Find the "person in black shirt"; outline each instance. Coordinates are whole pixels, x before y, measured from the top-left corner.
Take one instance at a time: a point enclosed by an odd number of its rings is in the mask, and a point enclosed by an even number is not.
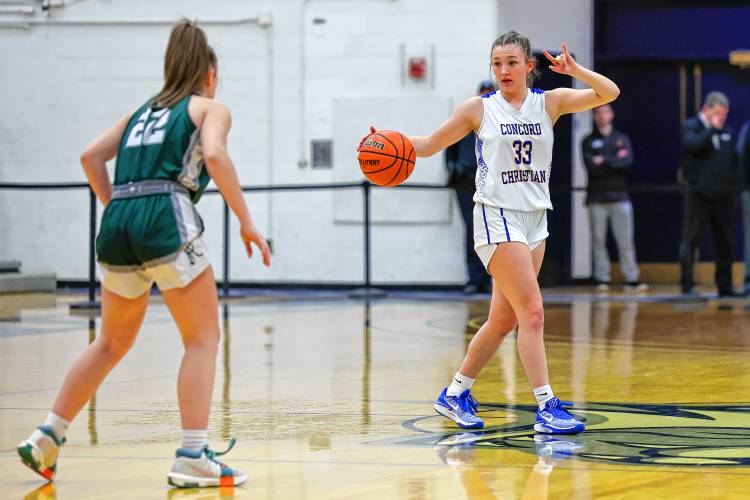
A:
[[[474,249],[474,244],[472,228],[474,203],[473,198],[476,189],[475,184],[475,176],[477,168],[475,149],[476,134],[472,131],[460,141],[446,148],[445,159],[448,176],[448,186],[454,189],[465,227],[465,242],[466,264],[469,279],[463,290],[464,294],[471,294],[479,292],[486,293],[491,291],[491,279]],[[478,95],[486,94],[495,90],[493,83],[488,80],[481,82],[478,88]]]
[[[647,285],[639,282],[639,269],[637,264],[633,239],[633,207],[627,192],[627,174],[633,163],[633,151],[629,138],[623,133],[613,128],[614,112],[609,104],[593,109],[594,131],[582,141],[582,152],[585,166],[588,173],[588,179],[586,203],[588,207],[592,237],[593,275],[598,292],[606,292],[610,288],[610,262],[606,242],[608,222],[610,222],[613,235],[617,244],[621,270],[626,282],[625,289],[633,291],[644,291],[648,289]]]
[[[737,194],[742,184],[742,174],[736,151],[734,132],[726,124],[729,106],[729,101],[723,93],[714,91],[707,95],[701,111],[697,116],[687,119],[682,126],[682,146],[680,172],[686,187],[682,242],[680,246],[681,286],[683,294],[694,293],[693,264],[695,253],[700,244],[705,222],[711,222],[716,262],[715,279],[720,297],[729,297],[737,295],[732,286],[731,267],[732,263],[731,228],[735,214]]]

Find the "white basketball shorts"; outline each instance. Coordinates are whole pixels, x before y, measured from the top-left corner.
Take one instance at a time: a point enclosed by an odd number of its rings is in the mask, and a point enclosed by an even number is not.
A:
[[[474,248],[486,270],[498,244],[512,241],[524,243],[532,250],[539,246],[549,235],[547,228],[547,214],[545,209],[533,211],[522,211],[492,207],[484,204],[476,203],[473,211],[474,233]]]

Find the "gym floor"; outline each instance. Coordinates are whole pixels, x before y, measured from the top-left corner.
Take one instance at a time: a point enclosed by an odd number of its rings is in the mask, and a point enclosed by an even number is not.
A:
[[[182,351],[177,331],[163,303],[154,295],[139,340],[72,425],[60,457],[56,484],[47,485],[18,461],[14,446],[43,420],[74,357],[95,337],[98,319],[69,314],[69,304],[84,297],[71,295],[0,295],[0,481],[3,498],[262,498],[266,499],[315,498],[740,498],[750,481],[750,301],[680,300],[668,288],[637,296],[614,293],[604,298],[582,289],[545,290],[547,350],[553,389],[560,398],[575,401],[575,413],[587,420],[587,432],[571,437],[534,436],[534,401],[515,349],[515,335],[510,335],[479,376],[474,391],[487,426],[482,432],[465,432],[432,411],[433,400],[452,377],[490,304],[486,297],[465,298],[450,294],[397,294],[369,304],[333,294],[259,294],[222,301],[223,332],[209,433],[213,449],[222,451],[230,437],[238,443],[222,460],[250,474],[244,487],[201,490],[170,490],[165,481],[180,435],[175,380]]]

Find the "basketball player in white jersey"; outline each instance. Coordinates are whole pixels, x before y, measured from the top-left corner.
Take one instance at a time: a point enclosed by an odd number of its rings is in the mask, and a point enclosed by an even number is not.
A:
[[[556,434],[574,434],[584,430],[584,424],[575,419],[564,407],[573,406],[556,398],[550,385],[543,337],[544,309],[537,276],[542,264],[548,234],[546,211],[552,208],[549,192],[549,182],[553,143],[553,124],[564,114],[583,111],[614,101],[620,90],[611,80],[576,63],[563,43],[561,55],[553,57],[545,51],[552,71],[576,78],[591,87],[586,89],[559,88],[546,92],[530,87],[535,75],[535,63],[528,39],[512,31],[496,39],[491,48],[491,73],[497,81],[498,91],[469,99],[462,103],[449,119],[427,137],[410,137],[418,157],[428,157],[459,140],[472,130],[476,132],[477,169],[474,217],[474,248],[493,279],[493,291],[488,319],[472,339],[464,360],[450,385],[443,390],[433,406],[437,412],[453,420],[462,428],[481,428],[485,423],[476,415],[477,403],[469,391],[480,370],[497,350],[504,337],[518,325],[517,349],[539,407],[535,427],[536,432]]]

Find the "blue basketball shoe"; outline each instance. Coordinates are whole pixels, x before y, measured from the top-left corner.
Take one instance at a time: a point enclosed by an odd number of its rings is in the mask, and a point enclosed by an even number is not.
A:
[[[475,415],[479,403],[471,396],[469,388],[457,396],[447,396],[447,388],[445,388],[435,402],[434,407],[435,411],[441,415],[454,421],[460,427],[474,429],[483,428],[484,424],[483,420]]]
[[[545,403],[544,408],[537,410],[536,421],[534,428],[535,432],[551,434],[577,434],[584,431],[585,427],[584,423],[576,420],[574,416],[563,408],[573,406],[573,404],[568,402],[561,402],[558,398],[554,397]]]

